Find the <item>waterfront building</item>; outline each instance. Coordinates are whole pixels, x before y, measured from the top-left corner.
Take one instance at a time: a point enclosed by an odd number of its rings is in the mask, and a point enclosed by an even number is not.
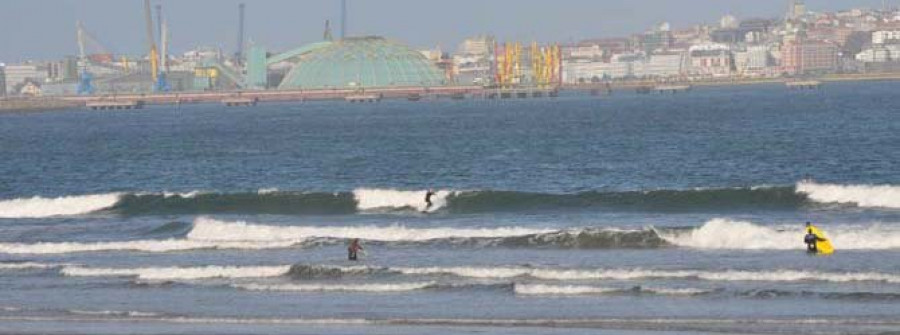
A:
[[[459,46],[456,53],[453,57],[452,63],[453,67],[452,72],[456,82],[463,84],[486,84],[490,82],[492,77],[492,68],[494,53],[494,49],[496,41],[492,36],[483,35],[464,40]]]
[[[418,87],[441,86],[449,84],[443,72],[420,53],[402,44],[381,37],[369,36],[367,37],[350,37],[314,48],[297,58],[292,68],[278,87],[282,89],[343,89],[358,88],[411,86]]]
[[[784,43],[782,47],[782,68],[784,72],[792,74],[825,73],[834,72],[838,66],[838,60],[839,48],[833,43],[824,41],[801,39],[789,40]]]
[[[570,59],[563,65],[564,75],[563,80],[568,83],[584,83],[623,79],[652,79],[676,77],[683,74],[685,61],[685,53],[673,51],[646,56],[642,54],[623,54],[615,55],[608,61],[584,59]]]
[[[19,94],[22,88],[27,82],[40,83],[44,82],[47,77],[47,71],[35,64],[8,65],[5,68],[5,85],[8,93],[13,94]]]
[[[671,52],[659,53],[651,55],[649,57],[635,61],[632,67],[634,76],[640,78],[663,78],[679,76],[683,73],[685,62],[685,52],[677,52],[673,51]]]
[[[730,76],[735,70],[735,66],[732,52],[727,45],[719,44],[706,44],[694,46],[689,50],[690,64],[689,74],[698,77],[719,77]]]
[[[572,60],[563,64],[563,81],[567,83],[583,83],[598,82],[606,80],[628,78],[632,77],[633,69],[633,63],[630,61],[622,61],[614,60],[610,62],[579,60]]]
[[[856,55],[855,60],[868,63],[877,63],[895,61],[900,61],[900,45],[894,44],[889,45],[874,45],[870,48],[864,50]]]

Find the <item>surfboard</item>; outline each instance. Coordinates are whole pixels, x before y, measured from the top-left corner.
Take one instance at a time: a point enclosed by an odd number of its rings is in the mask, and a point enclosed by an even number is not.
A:
[[[817,241],[816,246],[818,253],[825,255],[833,254],[834,250],[833,246],[831,242],[820,229],[811,225],[807,228],[814,234],[821,239],[825,241]]]

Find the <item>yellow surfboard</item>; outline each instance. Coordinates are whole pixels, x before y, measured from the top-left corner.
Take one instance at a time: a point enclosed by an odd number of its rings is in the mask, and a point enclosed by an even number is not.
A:
[[[806,228],[811,231],[815,235],[824,241],[817,241],[816,246],[818,253],[825,255],[833,254],[834,250],[833,246],[831,242],[820,229],[815,226],[811,225]]]

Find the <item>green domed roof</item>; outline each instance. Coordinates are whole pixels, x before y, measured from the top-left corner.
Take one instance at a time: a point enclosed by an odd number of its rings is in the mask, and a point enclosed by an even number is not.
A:
[[[380,37],[358,37],[343,39],[313,50],[300,57],[281,83],[279,88],[308,88],[313,89],[332,88],[411,86],[438,86],[447,84],[443,73],[422,54],[403,45]]]

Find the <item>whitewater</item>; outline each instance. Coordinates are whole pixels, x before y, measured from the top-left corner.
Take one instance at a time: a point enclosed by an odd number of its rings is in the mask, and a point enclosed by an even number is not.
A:
[[[477,242],[472,247],[501,247],[507,242],[518,247],[555,248],[572,248],[571,238],[593,239],[610,242],[601,248],[632,248],[645,243],[635,244],[619,240],[636,234],[665,241],[660,245],[648,244],[648,248],[680,247],[693,249],[752,250],[802,250],[806,247],[797,238],[803,234],[803,225],[763,225],[750,222],[720,218],[711,220],[695,228],[672,229],[651,227],[644,230],[580,228],[561,229],[521,227],[469,228],[435,227],[431,228],[417,228],[398,225],[384,226],[278,226],[200,217],[194,221],[189,232],[182,238],[84,243],[76,242],[0,243],[0,253],[15,254],[54,254],[113,251],[166,252],[187,252],[192,250],[225,249],[259,250],[313,246],[318,243],[343,243],[350,239],[362,237],[366,242],[433,244],[447,242],[465,246],[467,241]],[[883,250],[900,249],[900,227],[876,224],[867,226],[821,226],[838,250]]]
[[[598,280],[635,281],[662,279],[682,279],[706,281],[795,282],[821,281],[838,283],[859,282],[876,282],[894,284],[900,284],[900,273],[860,272],[833,272],[786,269],[754,270],[723,270],[717,271],[692,269],[674,270],[648,269],[641,268],[595,269],[582,268],[578,269],[535,267],[415,267],[363,266],[337,266],[319,265],[313,266],[300,264],[295,265],[243,266],[226,266],[218,265],[186,267],[108,268],[95,268],[76,265],[61,266],[59,273],[65,276],[80,277],[130,277],[143,280],[183,280],[260,278],[289,277],[294,267],[301,267],[308,272],[330,273],[333,269],[348,276],[362,278],[373,275],[392,273],[415,277],[452,275],[457,277],[479,279],[523,279],[528,278],[553,281],[575,281]]]

